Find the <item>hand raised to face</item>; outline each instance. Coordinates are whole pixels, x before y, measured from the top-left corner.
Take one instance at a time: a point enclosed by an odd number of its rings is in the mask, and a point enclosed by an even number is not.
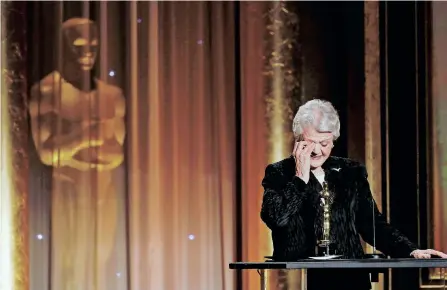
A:
[[[300,137],[300,141],[306,141],[310,143],[314,143],[315,145],[311,153],[310,162],[310,166],[311,170],[320,168],[330,155],[333,147],[333,140],[334,138],[332,133],[328,132],[318,132],[315,128],[307,126],[309,127],[304,128],[302,135]]]
[[[310,176],[311,154],[314,149],[316,145],[315,143],[307,141],[300,141],[295,143],[295,148],[294,146],[293,154],[296,164],[296,176],[302,179],[306,184],[309,180]]]

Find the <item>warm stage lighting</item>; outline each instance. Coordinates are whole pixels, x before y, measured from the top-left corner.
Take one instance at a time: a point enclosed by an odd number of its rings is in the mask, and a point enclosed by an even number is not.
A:
[[[13,277],[14,271],[13,266],[12,227],[12,207],[11,184],[11,155],[9,127],[8,98],[8,90],[4,73],[6,68],[6,45],[2,35],[1,46],[1,67],[2,75],[0,85],[0,90],[1,94],[0,99],[0,182],[0,289],[14,289]],[[5,17],[3,17],[3,2],[0,5],[0,14],[2,17],[0,28],[1,30],[5,24]]]

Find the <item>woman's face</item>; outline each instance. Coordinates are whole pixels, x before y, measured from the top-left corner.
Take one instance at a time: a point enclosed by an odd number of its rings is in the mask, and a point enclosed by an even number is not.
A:
[[[303,129],[302,140],[310,142],[315,143],[315,148],[311,154],[311,158],[310,163],[311,169],[315,169],[321,167],[330,155],[333,147],[333,134],[326,132],[318,132],[313,126],[309,126]]]

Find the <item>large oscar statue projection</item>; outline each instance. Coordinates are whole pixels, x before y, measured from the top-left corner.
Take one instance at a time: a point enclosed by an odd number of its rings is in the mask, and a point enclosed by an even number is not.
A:
[[[41,161],[52,168],[53,176],[51,208],[51,289],[66,290],[81,290],[106,289],[106,267],[108,258],[114,246],[117,214],[117,201],[112,171],[121,164],[124,158],[123,145],[125,134],[124,118],[125,112],[125,102],[121,89],[94,77],[93,71],[98,49],[98,31],[94,21],[82,18],[72,18],[62,24],[62,45],[57,69],[36,83],[31,90],[30,111],[33,140]]]

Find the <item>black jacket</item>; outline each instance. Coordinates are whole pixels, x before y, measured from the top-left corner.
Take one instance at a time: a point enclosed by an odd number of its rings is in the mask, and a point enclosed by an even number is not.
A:
[[[401,233],[386,222],[386,218],[380,213],[372,197],[368,181],[366,168],[359,163],[345,158],[329,157],[323,165],[325,173],[325,178],[331,192],[335,194],[331,209],[331,238],[336,241],[337,254],[341,254],[346,258],[362,258],[364,254],[361,242],[360,235],[368,244],[373,244],[373,218],[372,211],[373,205],[375,210],[376,244],[377,249],[387,255],[394,257],[410,257],[410,253],[418,247],[411,242]],[[295,175],[295,162],[292,156],[288,158],[267,166],[262,184],[264,189],[261,217],[267,226],[271,229],[274,249],[274,260],[291,261],[315,255],[316,236],[322,232],[322,221],[318,195],[323,188],[312,173],[307,184]],[[369,280],[366,272],[359,280],[367,281],[369,286]],[[331,285],[335,287],[332,280]]]

